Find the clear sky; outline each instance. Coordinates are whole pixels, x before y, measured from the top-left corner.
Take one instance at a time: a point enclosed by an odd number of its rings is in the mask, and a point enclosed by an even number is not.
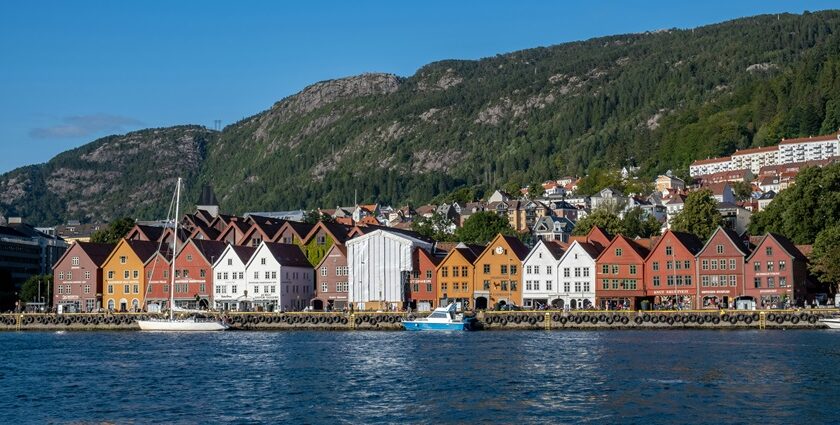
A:
[[[697,1],[472,1],[371,2],[277,1],[73,1],[3,0],[0,9],[0,173],[24,165],[46,161],[58,153],[109,134],[118,134],[141,128],[188,124],[212,125],[217,118],[225,125],[265,109],[277,101],[316,81],[374,71],[408,76],[425,63],[443,59],[474,59],[516,50],[606,35],[670,28],[688,28],[756,14],[821,10],[839,6],[836,1],[711,0]]]

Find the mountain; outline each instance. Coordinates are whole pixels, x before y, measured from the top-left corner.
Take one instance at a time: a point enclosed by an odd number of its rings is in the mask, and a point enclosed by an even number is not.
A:
[[[69,218],[107,219],[124,214],[142,216],[163,211],[167,194],[144,192],[171,180],[177,168],[159,168],[161,148],[146,155],[121,147],[127,138],[141,144],[156,139],[152,132],[168,132],[159,143],[192,146],[181,158],[191,194],[203,182],[213,183],[223,209],[233,212],[323,206],[351,203],[356,190],[363,201],[420,203],[462,187],[474,188],[476,193],[505,184],[523,185],[553,177],[637,164],[645,177],[671,169],[683,174],[692,160],[731,153],[734,149],[775,144],[782,138],[830,133],[840,128],[840,11],[768,15],[740,19],[694,29],[625,34],[520,51],[478,60],[448,60],[428,64],[407,78],[386,74],[368,74],[317,83],[273,105],[270,109],[233,124],[216,133],[195,127],[150,130],[102,139],[60,155],[45,164],[15,170],[0,177],[0,209],[22,214],[35,222],[53,222]],[[109,165],[91,169],[85,156],[98,149],[110,149]],[[143,168],[121,173],[115,165],[134,162],[147,162]],[[99,178],[84,175],[95,170],[109,179],[105,189],[95,190]],[[189,133],[191,143],[178,142]]]

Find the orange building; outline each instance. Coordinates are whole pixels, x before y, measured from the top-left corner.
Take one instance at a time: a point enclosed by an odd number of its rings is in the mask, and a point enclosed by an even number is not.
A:
[[[123,239],[117,245],[103,264],[102,268],[103,276],[103,295],[102,304],[105,309],[116,311],[123,311],[140,310],[145,306],[146,282],[145,263],[153,258],[159,247],[159,242]]]
[[[476,260],[474,278],[475,286],[474,295],[476,309],[508,305],[522,305],[522,299],[521,274],[522,262],[528,254],[529,250],[520,240],[512,236],[506,236],[499,234],[487,246]]]
[[[474,281],[474,263],[481,251],[481,247],[460,244],[450,251],[438,265],[436,269],[436,281],[438,301],[438,305],[443,306],[445,302],[461,302],[461,309],[469,309],[473,307]]]

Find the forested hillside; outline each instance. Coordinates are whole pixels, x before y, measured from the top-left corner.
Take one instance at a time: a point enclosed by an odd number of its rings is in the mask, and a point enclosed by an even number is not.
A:
[[[781,137],[805,136],[833,132],[840,126],[840,11],[752,17],[694,29],[620,35],[521,51],[474,61],[449,60],[432,63],[406,78],[385,74],[370,74],[318,83],[258,114],[227,127],[220,133],[205,133],[197,172],[189,177],[190,189],[205,181],[214,184],[223,208],[232,212],[337,205],[351,202],[356,188],[361,200],[398,204],[422,202],[464,186],[481,190],[512,183],[522,185],[566,174],[582,174],[595,169],[639,165],[647,177],[670,168],[684,173],[691,160],[730,153],[739,148],[776,144]],[[106,219],[122,213],[141,215],[159,211],[145,205],[132,206],[130,200],[74,192],[73,208],[50,183],[56,160],[79,156],[87,146],[61,155],[46,165],[17,170],[0,177],[0,208],[47,220],[83,217]],[[27,173],[33,176],[20,197],[7,196],[7,190],[19,190],[9,181]],[[141,182],[163,181],[158,169],[149,168],[132,177]],[[112,183],[116,188],[133,184],[120,178]],[[65,202],[64,210],[43,203]],[[15,199],[29,199],[25,209]],[[56,213],[36,215],[41,208]],[[108,144],[108,138],[93,143]]]

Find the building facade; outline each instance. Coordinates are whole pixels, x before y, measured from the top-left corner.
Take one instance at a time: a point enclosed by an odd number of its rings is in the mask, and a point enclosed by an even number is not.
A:
[[[253,308],[247,296],[247,275],[246,265],[256,251],[255,247],[228,245],[213,266],[214,282],[213,297],[214,307],[219,310],[228,311],[249,311]]]
[[[540,240],[531,250],[523,262],[524,281],[523,292],[523,307],[534,309],[552,306],[559,307],[558,302],[559,285],[557,280],[560,260],[564,253],[563,249],[557,242]]]
[[[745,266],[745,278],[746,286],[745,295],[755,301],[757,308],[767,308],[793,306],[800,306],[804,304],[808,295],[806,285],[807,273],[805,257],[790,241],[780,235],[768,233],[761,240],[747,258]]]
[[[699,287],[698,298],[699,309],[731,308],[735,306],[735,300],[745,293],[744,266],[748,250],[740,240],[737,233],[719,226],[717,229],[698,253],[696,261]]]
[[[482,310],[488,308],[487,297],[477,300],[476,296],[474,263],[480,251],[464,244],[460,244],[446,254],[437,266],[435,274],[436,280],[436,292],[438,299],[437,306],[444,306],[450,302],[460,303],[462,309],[471,309]]]
[[[315,297],[312,301],[311,305],[314,310],[340,310],[348,307],[349,277],[349,269],[347,261],[347,252],[345,246],[333,243],[330,248],[315,269],[316,274]]]
[[[653,307],[663,309],[691,309],[698,308],[697,295],[697,283],[695,277],[695,262],[697,253],[702,249],[702,242],[695,236],[688,233],[667,230],[658,240],[648,255],[645,261],[644,279],[646,295],[653,297]]]
[[[314,271],[298,245],[265,242],[263,241],[256,250],[246,266],[247,291],[246,296],[257,311],[299,311],[307,307],[314,294]]]
[[[642,301],[647,300],[644,284],[645,259],[649,253],[648,249],[621,235],[617,235],[613,240],[611,244],[605,248],[596,260],[596,303],[598,308],[606,310],[627,309],[640,309]]]
[[[63,312],[93,312],[102,307],[102,265],[114,248],[115,244],[106,244],[83,242],[74,242],[53,267],[53,306],[60,306]]]
[[[596,298],[596,259],[603,249],[591,242],[573,241],[566,250],[560,259],[557,270],[558,274],[557,297],[556,307],[566,309],[587,309],[595,306]]]
[[[116,246],[102,266],[103,276],[103,307],[110,311],[140,311],[146,303],[146,274],[145,269],[147,261],[153,258],[158,251],[159,243],[153,241],[131,240],[122,239]]]
[[[436,275],[437,266],[443,258],[423,249],[417,249],[414,254],[415,267],[413,269],[409,282],[409,286],[407,296],[407,300],[411,309],[419,311],[430,311],[437,307],[438,294],[436,284]]]
[[[475,288],[474,294],[476,307],[483,304],[485,298],[489,308],[499,308],[511,305],[521,306],[523,302],[522,293],[522,276],[521,271],[522,263],[530,250],[516,237],[501,235],[496,236],[475,261],[475,272],[474,276]]]

